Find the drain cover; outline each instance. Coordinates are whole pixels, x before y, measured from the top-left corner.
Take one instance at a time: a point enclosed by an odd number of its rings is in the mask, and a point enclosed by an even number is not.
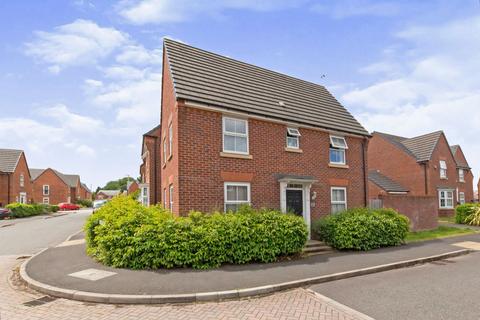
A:
[[[39,306],[53,301],[57,299],[49,296],[45,296],[34,300],[33,300],[23,303],[24,306],[33,307]]]

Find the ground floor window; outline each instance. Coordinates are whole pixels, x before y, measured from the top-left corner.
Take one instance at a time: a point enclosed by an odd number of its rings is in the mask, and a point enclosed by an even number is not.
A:
[[[149,204],[149,191],[148,187],[142,187],[141,190],[141,201],[144,206],[148,206]]]
[[[331,190],[331,212],[332,214],[344,211],[347,209],[347,192],[345,187],[332,187]]]
[[[173,210],[173,195],[174,189],[173,185],[174,184],[170,185],[169,190],[169,198],[170,206],[170,210]]]
[[[163,194],[164,192],[163,197],[163,204],[164,208],[167,208],[167,189],[165,188],[164,187]]]
[[[454,205],[453,198],[453,191],[449,190],[439,190],[439,205],[440,209],[453,209]]]
[[[43,204],[49,204],[49,199],[50,198],[47,197],[43,198]]]
[[[460,204],[465,204],[465,193],[463,192],[459,192],[459,200]]]
[[[246,204],[250,204],[250,183],[240,183],[226,182],[224,185],[224,194],[225,204],[224,208],[225,212],[230,211],[237,211],[240,206]]]

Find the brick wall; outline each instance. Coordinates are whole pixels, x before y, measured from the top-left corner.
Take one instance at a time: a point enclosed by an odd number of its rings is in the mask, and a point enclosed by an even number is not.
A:
[[[0,207],[6,206],[9,203],[8,198],[8,190],[9,186],[8,181],[9,175],[5,173],[0,173]]]
[[[71,188],[64,183],[62,179],[60,179],[54,171],[50,169],[46,169],[44,172],[33,181],[33,194],[34,202],[39,203],[43,203],[43,198],[49,197],[49,203],[53,205],[64,202],[68,202],[68,197],[70,196]],[[50,185],[50,196],[43,195],[43,185]],[[70,201],[75,201],[73,194]]]
[[[222,149],[222,113],[207,111],[184,106],[180,103],[177,109],[180,132],[178,133],[180,154],[179,166],[180,202],[180,213],[184,214],[191,210],[211,211],[216,209],[223,210],[224,202],[224,179],[251,182],[251,202],[254,207],[280,208],[280,187],[275,174],[284,174],[314,176],[319,181],[312,185],[311,194],[316,193],[317,197],[311,210],[312,220],[330,212],[330,186],[347,186],[348,207],[365,206],[365,184],[362,155],[362,144],[367,145],[363,138],[353,137],[346,138],[349,149],[345,152],[348,168],[329,168],[329,134],[321,131],[301,128],[300,147],[302,153],[285,152],[286,140],[286,125],[252,119],[248,120],[249,134],[249,148],[252,159],[227,158],[220,156]]]
[[[151,136],[144,136],[144,148],[146,157],[143,164],[142,168],[144,176],[145,182],[149,184],[149,199],[151,205],[161,202],[161,196],[159,180],[158,176],[161,174],[161,167],[157,164],[160,160],[158,138]],[[160,136],[160,128],[153,133],[156,135]]]
[[[435,229],[438,225],[438,206],[437,197],[433,196],[418,196],[396,195],[381,195],[377,198],[382,199],[384,208],[392,208],[405,215],[410,219],[410,226],[413,231],[429,229]]]

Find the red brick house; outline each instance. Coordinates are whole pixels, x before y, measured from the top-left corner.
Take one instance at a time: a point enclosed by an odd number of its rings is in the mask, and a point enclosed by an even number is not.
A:
[[[422,197],[426,197],[421,206],[424,206],[424,214],[431,217],[420,217],[419,219],[425,219],[431,222],[437,218],[431,215],[432,207],[429,201],[434,203],[436,213],[443,215],[453,215],[456,203],[473,200],[473,177],[472,172],[459,146],[450,146],[442,130],[428,134],[411,138],[407,138],[378,132],[374,132],[369,144],[368,155],[369,169],[389,179],[408,191],[407,197]],[[370,177],[369,188],[371,200],[390,191],[383,188]],[[431,196],[434,200],[427,200]]]
[[[160,124],[148,132],[143,135],[141,158],[142,156],[142,164],[140,167],[140,182],[138,186],[140,190],[140,198],[142,203],[147,206],[161,202],[160,181],[160,172],[161,170],[159,158],[160,152]]]
[[[353,116],[322,86],[205,51],[167,39],[164,41],[160,138],[160,188],[164,205],[178,215],[185,215],[191,210],[209,211],[216,210],[234,210],[243,204],[249,204],[256,208],[267,207],[293,212],[304,217],[307,224],[323,215],[340,211],[348,207],[366,206],[368,201],[367,188],[367,149],[369,134]]]
[[[88,188],[86,184],[82,183],[80,185],[80,198],[83,199],[92,200],[92,193],[90,189]]]
[[[31,179],[25,154],[22,150],[0,149],[0,207],[5,206],[8,204],[16,202],[25,203],[32,203],[32,190]]]
[[[99,190],[96,194],[95,199],[98,200],[107,200],[111,199],[116,196],[120,194],[121,194],[121,190]]]
[[[36,203],[53,204],[64,203],[62,202],[72,203],[79,199],[88,199],[88,192],[82,192],[82,184],[79,175],[65,174],[51,168],[45,169],[30,169],[30,174],[32,178],[33,194],[33,198]]]

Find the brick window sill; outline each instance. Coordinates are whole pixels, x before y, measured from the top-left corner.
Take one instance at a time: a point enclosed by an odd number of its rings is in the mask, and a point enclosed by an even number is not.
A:
[[[331,168],[349,169],[349,166],[347,165],[338,164],[334,164],[330,163],[329,166]]]
[[[230,153],[224,152],[220,152],[220,156],[222,157],[229,158],[248,159],[253,159],[253,157],[252,155],[242,154]]]
[[[285,151],[289,152],[298,153],[303,153],[303,150],[301,149],[297,149],[293,148],[285,147]]]

